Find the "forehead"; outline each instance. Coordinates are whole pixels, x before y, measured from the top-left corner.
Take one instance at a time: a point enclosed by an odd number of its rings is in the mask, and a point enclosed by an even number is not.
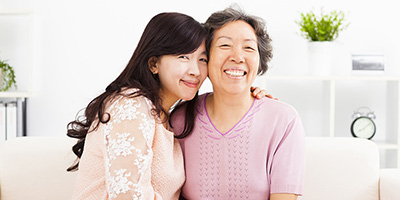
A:
[[[219,38],[222,37],[227,37],[233,39],[249,39],[256,40],[257,38],[255,31],[251,25],[246,22],[242,20],[238,20],[236,21],[230,22],[226,24],[219,29],[215,31],[214,36],[214,40]]]
[[[205,41],[203,41],[198,48],[194,51],[189,54],[202,54],[207,55],[205,44]]]

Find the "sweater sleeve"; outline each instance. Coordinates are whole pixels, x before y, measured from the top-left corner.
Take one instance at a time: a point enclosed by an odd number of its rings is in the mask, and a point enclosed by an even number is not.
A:
[[[124,98],[117,99],[109,108],[110,120],[105,127],[105,144],[106,148],[105,155],[106,183],[109,199],[158,199],[159,195],[155,193],[151,183],[151,171],[150,169],[153,155],[152,144],[155,128],[155,120],[150,114],[150,107],[144,98]]]
[[[303,191],[305,164],[305,138],[304,129],[300,117],[297,115],[287,126],[284,133],[283,137],[278,146],[275,152],[272,166],[271,177],[271,193],[289,193],[293,194],[302,195]]]

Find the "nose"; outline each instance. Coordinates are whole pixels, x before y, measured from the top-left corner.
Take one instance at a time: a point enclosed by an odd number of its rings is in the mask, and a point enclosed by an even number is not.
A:
[[[199,63],[197,62],[191,62],[188,70],[188,74],[192,76],[199,76],[200,74]]]
[[[230,60],[236,63],[243,63],[244,61],[244,55],[241,49],[239,48],[233,48],[230,58]]]

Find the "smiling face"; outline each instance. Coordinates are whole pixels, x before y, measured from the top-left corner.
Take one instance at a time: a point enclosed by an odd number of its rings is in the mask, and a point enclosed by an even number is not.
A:
[[[250,88],[254,81],[257,75],[260,59],[257,42],[257,37],[253,28],[247,23],[241,20],[230,22],[214,32],[214,36],[210,48],[210,56],[208,65],[209,77],[213,85],[214,93],[224,92],[226,94],[241,94],[245,95],[250,93]]]
[[[158,74],[161,84],[161,90],[160,92],[164,102],[171,102],[173,103],[179,99],[187,100],[191,100],[199,89],[201,85],[207,76],[207,58],[204,41],[195,52],[189,54],[173,55],[165,55],[160,57],[152,68],[151,66],[150,69],[154,74]]]

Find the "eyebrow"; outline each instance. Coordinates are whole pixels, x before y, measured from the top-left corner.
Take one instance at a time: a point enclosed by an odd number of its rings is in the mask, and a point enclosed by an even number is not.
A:
[[[253,39],[246,39],[243,41],[251,41],[257,43],[257,41]]]
[[[224,38],[231,40],[232,40],[232,38],[228,36],[221,36],[216,39],[218,40]],[[243,41],[251,41],[257,43],[257,41],[253,39],[246,39]]]
[[[224,38],[232,40],[232,38],[227,36],[221,36],[216,39],[218,40],[222,38]]]

